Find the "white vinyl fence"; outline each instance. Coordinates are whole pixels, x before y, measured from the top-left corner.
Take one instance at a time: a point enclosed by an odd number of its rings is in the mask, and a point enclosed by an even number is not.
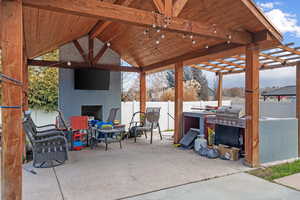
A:
[[[161,130],[169,130],[174,129],[174,119],[171,117],[174,117],[174,102],[169,101],[167,102],[148,102],[146,103],[146,107],[159,107],[161,108],[160,119],[159,123],[160,123]],[[132,102],[122,102],[122,114],[121,119],[122,123],[127,125],[130,123],[133,113],[139,111],[139,102],[134,101]],[[184,102],[183,105],[183,111],[190,111],[192,107],[199,107],[203,108],[208,105],[211,106],[217,106],[217,101],[199,101],[195,102]],[[231,101],[223,101],[223,105],[225,106],[229,106],[231,105]]]
[[[170,102],[147,102],[146,105],[148,107],[160,107],[161,109],[160,122],[161,130],[167,130],[174,129],[174,120],[171,118],[174,117],[174,102],[168,101]],[[122,124],[124,124],[128,125],[131,120],[132,117],[135,112],[139,111],[139,102],[134,101],[132,102],[122,102],[121,107],[121,120]],[[55,123],[55,118],[58,114],[55,112],[46,112],[38,110],[32,110],[32,117],[36,124],[39,125],[44,125],[48,124]],[[217,102],[215,101],[199,101],[197,102],[184,102],[183,107],[183,111],[190,111],[192,107],[201,107],[203,108],[208,105],[211,106],[217,106]],[[223,101],[223,105],[231,106],[231,101]],[[0,120],[1,118],[1,111],[0,113]]]

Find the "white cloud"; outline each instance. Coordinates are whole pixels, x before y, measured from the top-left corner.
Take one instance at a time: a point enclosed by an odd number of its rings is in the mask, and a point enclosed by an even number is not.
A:
[[[300,27],[298,24],[297,16],[289,13],[286,13],[279,9],[273,9],[265,13],[276,27],[283,33],[291,33],[295,35],[296,37],[300,37]]]
[[[266,3],[258,3],[258,4],[263,10],[267,10],[272,9],[277,5],[280,5],[280,2],[268,2]]]

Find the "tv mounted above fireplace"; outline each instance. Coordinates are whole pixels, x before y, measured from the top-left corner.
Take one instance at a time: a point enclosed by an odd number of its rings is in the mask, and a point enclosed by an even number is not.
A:
[[[74,88],[77,90],[109,90],[110,80],[110,71],[105,70],[91,69],[77,69],[75,70],[74,71]]]

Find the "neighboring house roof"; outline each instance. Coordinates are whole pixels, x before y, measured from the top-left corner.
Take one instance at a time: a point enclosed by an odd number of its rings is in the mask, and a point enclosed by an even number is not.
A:
[[[263,96],[296,96],[296,86],[284,86],[286,87],[277,88],[273,90],[267,92],[263,92],[262,95]]]

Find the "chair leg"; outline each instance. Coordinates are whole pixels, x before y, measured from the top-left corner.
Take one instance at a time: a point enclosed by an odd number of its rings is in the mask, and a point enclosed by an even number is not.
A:
[[[145,137],[147,141],[147,131],[144,131]]]
[[[134,141],[136,144],[136,134],[137,132],[135,128],[134,133]]]
[[[158,130],[160,135],[161,141],[163,138],[162,137],[161,130],[159,124],[158,125]]]
[[[150,144],[152,144],[153,136],[153,129],[152,127],[151,132]]]
[[[106,149],[105,149],[107,152],[108,148],[108,143],[106,141],[105,145],[106,143]]]
[[[119,143],[120,143],[120,149],[122,149],[122,146],[121,139]]]

